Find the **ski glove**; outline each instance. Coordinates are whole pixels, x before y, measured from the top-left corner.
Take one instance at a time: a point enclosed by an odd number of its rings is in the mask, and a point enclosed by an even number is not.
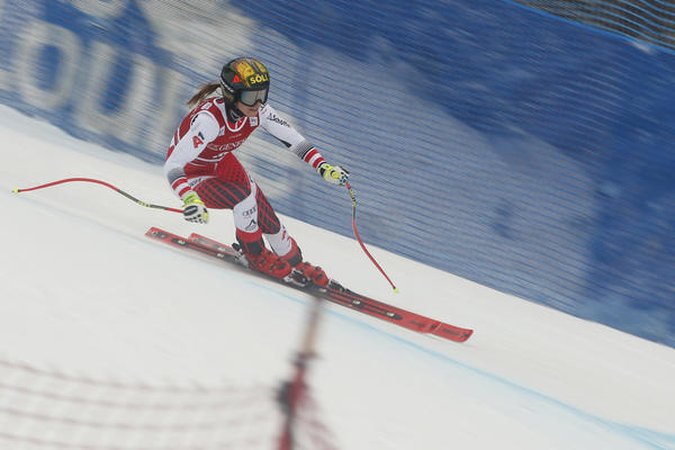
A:
[[[183,214],[186,221],[198,223],[208,223],[208,211],[200,198],[196,192],[190,192],[183,197]]]
[[[319,165],[317,169],[320,175],[329,183],[342,186],[346,184],[349,178],[349,172],[339,166],[333,166],[326,162],[324,162]]]

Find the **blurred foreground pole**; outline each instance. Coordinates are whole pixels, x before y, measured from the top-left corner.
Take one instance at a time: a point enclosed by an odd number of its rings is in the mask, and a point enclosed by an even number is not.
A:
[[[297,414],[307,393],[305,382],[306,375],[311,359],[316,356],[316,338],[320,321],[323,302],[322,298],[315,295],[307,320],[302,343],[294,362],[295,370],[293,378],[282,385],[279,398],[285,418],[283,424],[279,440],[278,450],[295,450],[294,431]]]

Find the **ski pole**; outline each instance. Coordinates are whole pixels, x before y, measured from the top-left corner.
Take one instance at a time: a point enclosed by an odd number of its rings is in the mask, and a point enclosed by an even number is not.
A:
[[[113,190],[139,205],[150,208],[159,209],[172,212],[180,213],[184,212],[181,209],[173,208],[160,205],[151,204],[140,200],[119,188],[111,184],[101,180],[88,178],[75,177],[77,178],[68,178],[59,180],[36,186],[25,188],[15,188],[11,191],[16,194],[23,192],[27,192],[47,188],[65,183],[76,182],[87,182],[102,185]]]
[[[365,253],[376,267],[386,279],[389,283],[395,292],[398,293],[398,289],[380,265],[370,253],[361,238],[357,228],[356,219],[356,209],[357,203],[355,194],[349,182],[344,184],[348,191],[351,198],[352,204],[352,228],[355,236],[358,242]]]

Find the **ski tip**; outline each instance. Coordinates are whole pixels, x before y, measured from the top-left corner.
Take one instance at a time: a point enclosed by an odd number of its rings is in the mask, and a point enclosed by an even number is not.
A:
[[[439,324],[441,325],[429,333],[455,342],[461,343],[466,341],[474,334],[474,330],[454,326],[446,324]]]
[[[399,292],[399,291],[398,287],[394,287],[393,289],[394,293],[398,294]]]
[[[20,188],[16,187],[12,189],[12,193],[17,194],[21,192]]]

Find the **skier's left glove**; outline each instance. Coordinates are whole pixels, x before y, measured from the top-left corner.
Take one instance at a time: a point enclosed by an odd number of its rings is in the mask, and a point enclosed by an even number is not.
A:
[[[186,194],[183,198],[183,214],[186,221],[198,223],[208,223],[208,211],[197,193],[193,191]]]
[[[349,172],[339,166],[333,166],[326,162],[322,162],[318,167],[317,170],[322,177],[328,182],[332,184],[343,186],[348,182],[349,176]]]

